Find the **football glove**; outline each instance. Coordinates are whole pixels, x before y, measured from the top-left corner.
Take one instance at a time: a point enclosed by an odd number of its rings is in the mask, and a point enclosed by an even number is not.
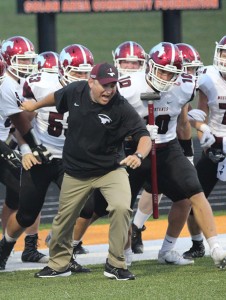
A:
[[[52,158],[52,154],[48,151],[46,147],[41,144],[39,145],[35,146],[37,147],[32,148],[32,152],[34,156],[35,156],[38,161],[46,164],[50,162]]]
[[[156,125],[148,125],[150,124],[146,125],[146,127],[150,134],[151,140],[155,140],[157,138],[158,132],[158,126]]]
[[[203,134],[200,140],[200,144],[202,148],[207,148],[211,147],[211,145],[215,143],[215,138],[212,133],[210,128],[207,124],[203,124],[200,126],[200,130],[204,133]]]
[[[9,146],[8,148],[7,144],[2,141],[0,141],[0,155],[1,159],[5,160],[9,165],[10,167],[14,169],[21,168],[22,164],[21,163],[21,156],[19,152],[15,150],[12,150]]]
[[[209,148],[208,150],[207,148],[206,154],[209,158],[210,159],[215,163],[218,163],[224,160],[225,159],[225,155],[222,151],[221,149]]]
[[[48,151],[46,147],[41,144],[41,142],[36,135],[32,127],[23,137],[24,139],[30,147],[33,154],[39,162],[44,163],[46,163],[45,164],[50,162],[52,158],[52,154]]]

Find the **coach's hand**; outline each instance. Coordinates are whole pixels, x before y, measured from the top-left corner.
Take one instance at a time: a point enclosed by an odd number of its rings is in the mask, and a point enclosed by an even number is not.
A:
[[[38,103],[34,100],[29,100],[22,102],[20,106],[20,109],[26,111],[32,112],[36,110],[36,103]]]
[[[128,156],[120,162],[120,165],[125,165],[133,169],[135,169],[141,165],[141,159],[139,158],[134,154],[135,155],[130,155]]]

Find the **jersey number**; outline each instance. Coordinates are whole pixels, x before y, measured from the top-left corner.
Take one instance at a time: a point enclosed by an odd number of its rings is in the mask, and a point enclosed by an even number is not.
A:
[[[170,121],[170,116],[168,115],[160,115],[155,118],[155,123],[158,127],[158,134],[166,134],[168,130],[168,125]],[[121,78],[119,81],[120,88],[128,87],[132,85],[131,84],[130,76],[124,78]],[[184,82],[192,82],[192,76],[188,74],[182,74],[183,79],[181,80]]]
[[[226,103],[219,103],[219,109],[221,109],[225,110],[223,118],[221,124],[226,125]]]
[[[49,135],[56,137],[59,137],[62,133],[64,130],[64,135],[66,135],[66,129],[63,128],[63,125],[61,121],[59,120],[63,120],[64,116],[64,115],[54,112],[50,112],[48,121],[49,125],[47,130]]]

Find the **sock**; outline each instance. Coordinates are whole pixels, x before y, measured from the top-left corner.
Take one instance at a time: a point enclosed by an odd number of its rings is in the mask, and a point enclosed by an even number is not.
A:
[[[7,230],[5,232],[5,236],[4,236],[6,240],[6,241],[11,243],[12,242],[16,242],[17,240],[17,238],[13,238],[8,235]]]
[[[26,236],[35,237],[38,235],[36,234],[25,234]]]
[[[167,235],[166,235],[163,242],[162,246],[159,252],[167,252],[173,249],[177,240],[177,238],[171,237]]]
[[[132,251],[131,247],[130,247],[126,249],[124,249],[124,254],[127,255],[125,254],[130,254]]]
[[[207,242],[210,248],[210,252],[212,253],[212,250],[217,247],[218,247],[222,248],[221,247],[219,244],[218,237],[216,236],[214,236],[209,238],[208,237]]]
[[[73,240],[73,247],[76,247],[79,243],[81,240]]]
[[[152,214],[145,214],[141,212],[139,208],[138,208],[134,218],[133,222],[137,227],[137,228],[141,229],[142,228],[144,224],[148,219],[151,215]]]
[[[199,242],[203,241],[203,237],[201,233],[200,234],[194,235],[191,236],[193,242],[194,241],[199,241]]]

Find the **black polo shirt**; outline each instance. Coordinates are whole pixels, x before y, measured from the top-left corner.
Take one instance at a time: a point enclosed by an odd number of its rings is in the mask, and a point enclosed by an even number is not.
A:
[[[135,141],[139,141],[140,137],[145,136],[150,136],[143,121],[133,107],[117,92],[116,94],[107,105],[101,105],[92,101],[90,95],[90,89],[87,81],[74,82],[55,92],[56,109],[61,113],[69,112],[68,127],[63,153],[63,160],[65,172],[74,177],[85,178],[97,176],[101,176],[119,167],[119,163],[125,156],[123,148],[123,142],[126,136],[132,136]]]

